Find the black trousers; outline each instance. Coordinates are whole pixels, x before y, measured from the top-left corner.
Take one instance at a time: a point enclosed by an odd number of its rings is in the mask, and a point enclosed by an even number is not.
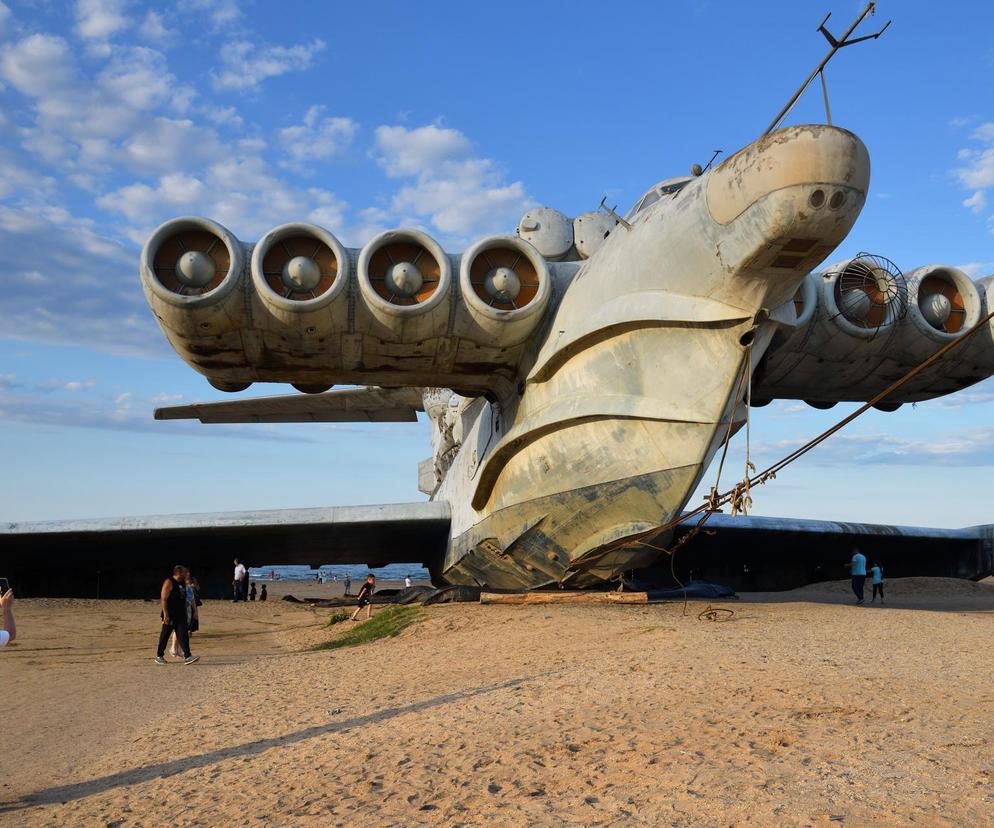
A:
[[[178,643],[186,658],[190,656],[189,634],[187,621],[184,610],[181,618],[174,619],[172,623],[168,624],[162,623],[158,644],[157,655],[160,657],[164,657],[166,647],[171,634],[175,631]]]
[[[241,586],[242,582],[237,580],[233,580],[232,584],[233,588],[233,601],[236,602],[243,599]]]
[[[883,583],[873,583],[873,591],[872,598],[875,599],[879,593],[879,595],[882,601],[884,600],[884,596]]]
[[[866,577],[865,575],[852,575],[852,589],[857,599],[860,601],[864,601],[864,588]]]

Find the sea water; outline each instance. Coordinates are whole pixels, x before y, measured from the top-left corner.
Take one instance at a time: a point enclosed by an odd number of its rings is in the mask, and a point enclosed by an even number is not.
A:
[[[318,574],[322,575],[325,583],[331,581],[336,574],[340,582],[347,573],[353,581],[363,580],[369,574],[375,575],[378,581],[402,581],[408,576],[417,581],[430,581],[428,570],[417,564],[390,564],[383,567],[372,568],[361,565],[324,565],[316,570],[304,565],[294,565],[251,567],[249,573],[251,580],[269,580],[274,572],[280,580],[299,581],[315,581]]]

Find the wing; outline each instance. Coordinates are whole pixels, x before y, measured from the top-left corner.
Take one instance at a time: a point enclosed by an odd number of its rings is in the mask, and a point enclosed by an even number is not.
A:
[[[155,409],[155,420],[196,419],[203,423],[285,423],[308,422],[413,422],[417,420],[416,411],[423,410],[421,389],[412,388],[393,388],[366,387],[313,394],[300,394],[242,399],[212,403],[199,403]]]
[[[377,567],[390,563],[419,563],[436,572],[448,540],[449,506],[443,501],[383,505],[135,517],[0,525],[0,553],[5,575],[22,596],[156,597],[162,580],[178,562],[190,567],[210,596],[219,597],[228,595],[234,557],[252,566],[287,564],[364,564]]]
[[[965,388],[994,374],[994,323],[983,321],[994,307],[994,276],[974,282],[961,270],[947,265],[927,265],[904,275],[885,258],[863,253],[853,259],[833,265],[821,273],[809,275],[793,299],[795,322],[776,334],[753,376],[753,399],[761,405],[775,398],[803,400],[824,409],[839,401],[867,401],[979,323],[984,323],[968,338],[877,406],[890,411],[902,403],[931,399]]]
[[[686,574],[692,571],[694,580],[715,581],[744,591],[790,589],[814,582],[849,578],[849,571],[845,565],[851,558],[853,547],[859,547],[870,561],[879,558],[888,577],[931,576],[979,579],[994,574],[994,525],[951,529],[882,525],[860,523],[715,514],[704,524],[707,532],[699,534],[679,550],[676,560],[678,569]],[[676,527],[676,536],[686,533],[697,518]],[[669,572],[669,557],[664,555],[660,565]]]

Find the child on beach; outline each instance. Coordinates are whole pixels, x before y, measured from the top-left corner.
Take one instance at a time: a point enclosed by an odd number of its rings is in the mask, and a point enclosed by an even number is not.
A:
[[[261,588],[261,592],[259,596],[259,601],[266,601],[268,597],[267,592],[267,584],[262,584]]]
[[[870,571],[872,579],[872,586],[873,590],[872,594],[871,603],[875,602],[876,597],[879,593],[882,605],[884,602],[884,588],[882,572],[882,567],[879,561],[875,560],[873,566]]]
[[[371,602],[371,597],[375,589],[375,575],[369,574],[359,591],[358,596],[358,605],[355,611],[351,617],[352,622],[358,619],[356,618],[364,607],[367,609],[367,621],[371,616],[372,607]]]

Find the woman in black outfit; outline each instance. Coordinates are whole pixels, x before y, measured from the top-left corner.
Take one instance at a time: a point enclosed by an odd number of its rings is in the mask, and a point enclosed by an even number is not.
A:
[[[364,607],[367,609],[367,621],[371,616],[372,606],[371,601],[371,597],[375,590],[375,575],[369,574],[362,586],[358,594],[358,605],[355,611],[351,617],[351,621],[356,621],[359,614]]]

